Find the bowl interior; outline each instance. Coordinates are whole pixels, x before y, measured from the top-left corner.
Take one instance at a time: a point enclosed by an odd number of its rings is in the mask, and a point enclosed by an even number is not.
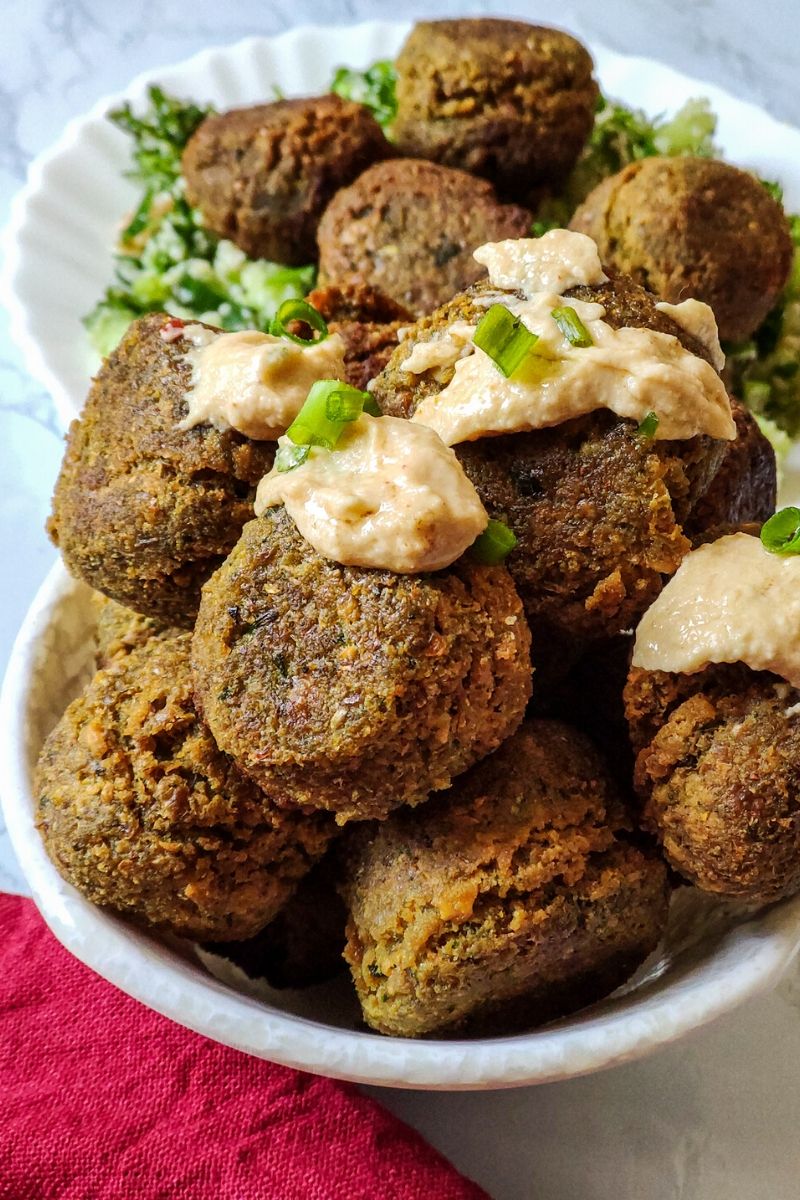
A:
[[[47,857],[34,824],[33,771],[42,742],[91,672],[93,647],[88,587],[72,580],[58,563],[35,601],[15,646],[0,704],[5,816],[16,852],[43,915],[61,941],[92,968],[150,1006],[200,1032],[260,1056],[345,1078],[404,1086],[447,1088],[501,1086],[565,1077],[638,1056],[730,1008],[775,981],[788,964],[800,940],[800,897],[759,912],[704,897],[687,887],[674,895],[666,941],[634,977],[611,997],[577,1015],[529,1034],[472,1040],[409,1042],[363,1032],[347,979],[301,991],[272,989],[252,982],[221,959],[197,952],[191,943],[157,937],[90,903],[61,879]]]

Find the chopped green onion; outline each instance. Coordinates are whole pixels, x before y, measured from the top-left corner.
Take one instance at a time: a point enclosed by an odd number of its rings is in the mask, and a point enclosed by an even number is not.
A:
[[[505,376],[510,377],[532,351],[538,340],[538,336],[526,328],[519,317],[515,317],[505,305],[495,304],[490,307],[477,325],[473,339],[474,344],[486,353]]]
[[[361,103],[371,111],[376,121],[385,129],[390,126],[397,114],[396,81],[396,73],[393,60],[378,60],[362,72],[343,67],[338,68],[334,75],[330,90],[345,99]]]
[[[382,411],[372,395],[366,391],[364,394],[363,412],[374,417],[380,417],[383,415]]]
[[[284,337],[301,346],[307,346],[316,342],[325,340],[329,333],[327,324],[321,314],[314,307],[304,300],[300,299],[287,299],[280,306],[270,325],[270,333],[275,336]],[[293,321],[300,321],[310,326],[313,332],[310,339],[306,339],[288,331],[287,324]],[[314,338],[314,332],[318,333],[319,337]]]
[[[645,439],[651,440],[655,437],[659,424],[659,418],[654,411],[649,411],[636,430],[637,435]]]
[[[503,561],[516,545],[518,540],[510,528],[501,521],[490,519],[485,529],[478,537],[470,548],[472,556],[480,563],[486,565],[495,565]]]
[[[319,446],[330,450],[334,450],[345,425],[359,418],[370,395],[338,380],[319,380],[313,384],[299,413],[287,431],[288,438],[298,446]]]
[[[325,415],[328,420],[336,422],[349,423],[357,419],[362,414],[364,403],[364,393],[352,388],[352,391],[344,391],[338,390],[330,393],[326,402]]]
[[[279,446],[274,461],[275,469],[280,473],[286,473],[301,465],[308,459],[311,447],[307,445],[298,446],[293,444]]]
[[[775,513],[763,526],[760,533],[760,539],[765,548],[772,553],[782,555],[795,555],[800,554],[800,510],[796,507],[787,507]]]
[[[586,348],[594,344],[590,333],[574,308],[570,306],[564,306],[553,309],[551,315],[559,329],[572,346]]]

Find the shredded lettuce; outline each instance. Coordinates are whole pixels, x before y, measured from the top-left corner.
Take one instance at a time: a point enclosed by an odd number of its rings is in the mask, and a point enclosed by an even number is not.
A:
[[[102,356],[110,353],[132,320],[148,311],[166,311],[179,317],[199,319],[228,330],[249,328],[266,329],[283,300],[302,297],[314,286],[314,266],[290,267],[262,260],[251,260],[231,242],[219,239],[203,228],[201,216],[186,200],[180,157],[189,137],[212,110],[168,96],[156,85],[148,90],[149,107],[141,117],[134,114],[129,104],[109,114],[111,121],[133,138],[133,167],[128,174],[142,189],[140,200],[120,234],[115,257],[115,281],[84,320],[91,343]]]
[[[394,63],[390,60],[381,60],[376,62],[363,72],[352,70],[346,67],[336,69],[330,90],[345,99],[360,103],[370,110],[379,124],[386,130],[395,119],[397,111],[396,88],[396,73]]]

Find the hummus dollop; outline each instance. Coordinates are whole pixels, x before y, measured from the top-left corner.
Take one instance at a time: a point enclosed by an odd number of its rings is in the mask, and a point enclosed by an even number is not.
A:
[[[712,663],[744,663],[756,671],[766,670],[777,674],[795,687],[800,687],[800,557],[775,555],[764,548],[759,538],[743,533],[734,533],[689,553],[641,621],[637,630],[632,662],[634,667],[689,675]]]
[[[533,351],[511,377],[504,376],[490,356],[472,342],[476,327],[460,320],[437,337],[414,347],[400,369],[417,375],[433,367],[454,366],[453,378],[439,393],[422,399],[411,420],[435,429],[448,445],[489,436],[550,427],[604,407],[638,425],[651,413],[657,414],[656,439],[686,439],[703,434],[729,441],[737,436],[727,392],[714,366],[686,350],[676,336],[645,328],[613,328],[604,321],[604,307],[567,297],[562,293],[575,285],[606,282],[595,243],[583,234],[555,229],[536,239],[519,239],[487,244],[475,251],[475,259],[487,266],[492,290],[481,302],[504,304],[538,339]],[[669,307],[669,316],[704,342],[716,364],[722,360],[713,312],[699,301]],[[558,326],[552,312],[565,306],[573,309],[592,338],[589,346],[574,346]]]
[[[386,569],[399,574],[429,572],[445,568],[462,555],[488,524],[488,515],[453,451],[429,428],[400,419],[363,414],[344,429],[334,450],[312,447],[305,462],[284,473],[275,468],[261,480],[257,492],[255,510],[258,516],[267,508],[283,503],[304,538],[324,557],[343,564]],[[281,438],[278,446],[291,445],[288,438]]]
[[[313,383],[319,380],[344,377],[344,343],[337,333],[304,346],[287,339],[252,330],[221,334],[198,324],[186,325],[182,334],[193,346],[185,356],[192,366],[192,382],[186,397],[188,412],[178,427],[184,431],[200,424],[209,424],[220,430],[234,429],[255,440],[274,440],[284,433],[299,412]]]

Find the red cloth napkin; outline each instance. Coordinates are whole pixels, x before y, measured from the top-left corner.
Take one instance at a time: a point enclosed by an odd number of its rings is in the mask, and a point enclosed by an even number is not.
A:
[[[486,1193],[460,1175],[418,1135],[354,1087],[267,1063],[203,1038],[152,1012],[90,972],[55,941],[30,900],[0,895],[0,1198],[7,1200],[305,1200],[486,1200]]]

